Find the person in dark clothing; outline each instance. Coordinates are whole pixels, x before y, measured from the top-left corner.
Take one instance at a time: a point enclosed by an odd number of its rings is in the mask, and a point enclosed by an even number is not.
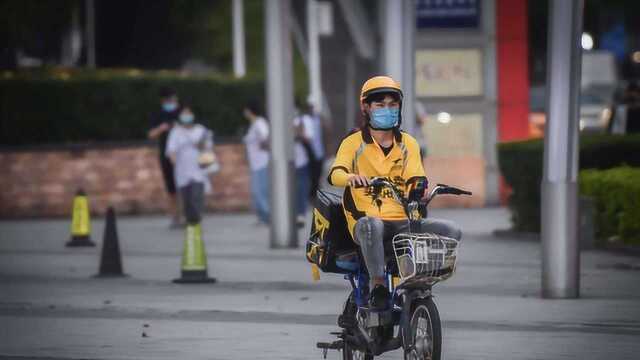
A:
[[[179,199],[176,190],[173,166],[170,160],[166,155],[166,148],[168,135],[178,118],[179,112],[179,106],[177,94],[173,89],[167,88],[160,89],[160,96],[161,110],[152,114],[151,119],[151,127],[148,133],[148,138],[158,141],[159,149],[159,161],[168,197],[168,210],[172,219],[170,227],[179,227],[182,223],[179,208]]]
[[[623,100],[627,107],[626,114],[626,126],[625,133],[640,133],[640,87],[636,81],[631,81],[625,90],[624,96]]]

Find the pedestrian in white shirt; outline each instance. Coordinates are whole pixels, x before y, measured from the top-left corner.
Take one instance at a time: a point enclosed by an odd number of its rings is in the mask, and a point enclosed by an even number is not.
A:
[[[301,133],[301,140],[307,153],[309,160],[308,166],[309,174],[309,190],[308,195],[310,199],[314,199],[319,188],[320,179],[322,173],[325,155],[325,150],[324,137],[325,127],[322,119],[319,114],[315,113],[313,105],[311,101],[307,99],[307,102],[298,104],[301,110],[300,121],[304,129]]]
[[[204,206],[204,194],[210,192],[210,183],[206,172],[198,161],[204,149],[212,149],[213,145],[212,134],[207,128],[194,122],[195,118],[190,107],[184,106],[180,112],[177,125],[172,128],[168,136],[166,154],[174,164],[175,181],[181,196],[185,216],[188,225],[195,225],[200,223]]]
[[[250,187],[253,204],[260,224],[268,224],[270,220],[270,213],[269,194],[270,190],[269,163],[269,125],[266,119],[262,115],[261,108],[257,101],[252,101],[245,106],[243,110],[244,117],[249,121],[250,125],[246,134],[243,139],[247,150],[247,157],[251,174],[250,175]]]
[[[296,183],[296,190],[295,197],[296,205],[297,225],[300,227],[304,226],[305,216],[308,204],[309,197],[310,177],[310,165],[314,160],[314,153],[310,145],[312,137],[311,128],[308,123],[307,118],[304,113],[294,118],[295,139],[294,150],[295,179]]]
[[[426,130],[426,126],[428,119],[428,114],[425,107],[422,102],[416,100],[415,104],[416,116],[416,130],[413,134],[417,141],[420,146],[420,153],[423,160],[427,155],[427,147],[425,134]]]

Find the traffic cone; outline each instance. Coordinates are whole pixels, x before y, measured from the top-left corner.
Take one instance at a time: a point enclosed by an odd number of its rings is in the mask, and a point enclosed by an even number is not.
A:
[[[103,242],[99,272],[95,277],[122,277],[126,276],[123,271],[117,231],[115,211],[114,211],[113,207],[109,207],[107,211]]]
[[[215,283],[217,279],[208,277],[206,254],[204,244],[201,235],[201,225],[199,224],[188,224],[185,231],[185,240],[183,250],[181,266],[181,277],[172,281],[175,283]]]
[[[91,229],[89,208],[87,196],[83,190],[79,189],[76,194],[73,201],[71,232],[71,240],[65,244],[68,247],[95,246],[95,243],[91,241],[90,236]]]

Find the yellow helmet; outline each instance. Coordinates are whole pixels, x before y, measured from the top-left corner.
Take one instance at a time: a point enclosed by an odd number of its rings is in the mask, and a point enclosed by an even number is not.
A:
[[[388,76],[375,76],[366,81],[363,85],[361,91],[360,98],[360,102],[363,103],[366,98],[370,95],[377,93],[386,92],[392,92],[397,93],[402,100],[403,95],[401,87],[399,83],[392,78]]]

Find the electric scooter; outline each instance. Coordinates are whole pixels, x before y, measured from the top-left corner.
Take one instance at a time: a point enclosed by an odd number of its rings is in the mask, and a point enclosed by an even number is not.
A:
[[[390,294],[390,301],[386,310],[378,311],[368,308],[369,278],[366,268],[357,251],[350,259],[338,259],[335,264],[343,270],[352,290],[345,303],[342,314],[338,317],[338,324],[343,330],[331,334],[338,336],[338,340],[331,342],[318,342],[316,346],[322,350],[325,359],[330,349],[341,351],[343,360],[369,360],[385,352],[403,348],[405,359],[416,360],[440,360],[442,351],[442,331],[439,313],[435,303],[432,288],[435,284],[451,277],[455,271],[459,244],[458,240],[433,233],[422,233],[418,232],[420,220],[427,217],[427,206],[437,195],[472,195],[470,192],[440,183],[434,187],[425,201],[421,199],[427,185],[426,179],[420,179],[407,198],[391,180],[383,178],[373,178],[370,183],[373,201],[378,201],[381,195],[390,196],[403,206],[409,222],[409,232],[395,235],[392,241],[393,247],[393,257],[387,263],[385,273]]]

